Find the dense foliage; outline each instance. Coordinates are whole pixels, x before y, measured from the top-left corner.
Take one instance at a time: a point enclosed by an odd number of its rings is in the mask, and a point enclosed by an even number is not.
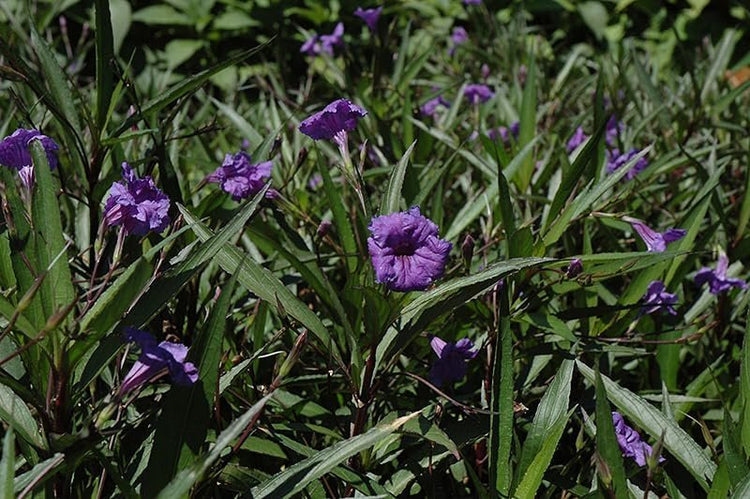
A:
[[[3,423],[0,496],[245,497],[427,496],[432,497],[746,497],[750,492],[750,397],[747,262],[750,257],[750,120],[750,47],[746,30],[750,12],[741,2],[528,2],[417,0],[358,6],[349,2],[196,0],[63,2],[0,1],[0,190],[0,417]]]

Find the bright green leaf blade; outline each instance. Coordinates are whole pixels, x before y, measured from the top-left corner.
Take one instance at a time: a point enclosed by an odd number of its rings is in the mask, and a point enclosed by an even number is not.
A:
[[[17,395],[7,386],[0,384],[0,419],[12,427],[18,436],[37,448],[47,450],[47,442],[31,412],[22,399]]]
[[[401,194],[405,175],[409,159],[416,144],[416,139],[410,145],[401,158],[396,166],[392,169],[385,195],[381,205],[380,214],[383,215],[393,213],[400,211],[401,201]]]
[[[2,459],[0,461],[0,498],[5,499],[11,499],[15,498],[14,491],[15,459],[15,444],[13,428],[12,426],[7,429],[3,441]]]
[[[613,424],[612,412],[609,405],[607,391],[597,366],[595,373],[596,407],[596,422],[597,426],[596,439],[596,449],[599,457],[610,474],[606,479],[611,481],[611,490],[615,497],[628,497],[626,478],[622,455],[615,432]],[[599,473],[600,484],[604,477]]]

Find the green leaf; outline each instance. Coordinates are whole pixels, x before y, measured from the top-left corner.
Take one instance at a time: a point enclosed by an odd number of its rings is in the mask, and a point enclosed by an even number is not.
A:
[[[58,189],[52,176],[45,151],[40,141],[34,139],[31,146],[31,153],[36,181],[33,193],[32,206],[32,216],[34,236],[37,240],[37,260],[38,270],[47,269],[47,274],[42,284],[40,291],[42,299],[42,306],[47,318],[51,317],[53,313],[73,302],[76,296],[68,263],[67,252],[60,214],[60,209],[56,193]]]
[[[162,412],[156,424],[154,441],[149,460],[149,465],[144,472],[142,480],[142,493],[149,497],[168,484],[171,477],[191,464],[199,454],[206,438],[214,404],[214,399],[218,382],[220,362],[222,353],[221,348],[226,325],[226,318],[239,271],[239,267],[221,291],[219,298],[211,311],[206,327],[202,328],[189,352],[189,360],[193,361],[199,371],[199,381],[191,386],[173,386],[164,399]]]
[[[536,66],[535,60],[533,54],[529,58],[526,81],[524,87],[521,108],[519,138],[519,145],[522,149],[533,140],[536,133],[537,91]],[[526,156],[520,167],[516,178],[520,192],[525,193],[529,186],[534,172],[535,164],[535,160],[533,156]]]
[[[348,214],[345,203],[336,185],[332,179],[327,164],[319,159],[318,162],[320,172],[323,179],[323,185],[330,207],[335,225],[338,232],[341,244],[344,252],[347,269],[350,274],[356,271],[358,263],[358,249],[354,234],[352,222]]]
[[[571,412],[559,416],[547,430],[546,436],[533,459],[530,463],[515,491],[513,497],[532,499],[537,496],[538,489],[542,482],[545,472],[549,466],[555,452],[560,439],[567,425]]]
[[[330,349],[333,358],[343,365],[340,355],[327,329],[320,319],[277,278],[267,269],[252,259],[248,258],[238,276],[238,280],[241,285],[275,307],[279,302],[286,313],[297,320],[317,336],[324,346]],[[216,256],[217,263],[227,272],[233,272],[243,259],[242,253],[235,247],[227,245]],[[213,234],[209,229],[185,209],[182,214],[198,238],[202,241],[208,240]]]
[[[659,438],[664,431],[664,446],[689,471],[704,490],[708,490],[708,480],[712,479],[716,469],[716,464],[709,459],[698,444],[683,430],[674,421],[666,419],[661,412],[642,398],[630,391],[621,387],[606,376],[602,375],[602,380],[606,390],[608,399],[617,406],[620,412],[655,439]],[[583,376],[593,383],[595,378],[593,370],[581,362],[576,360],[576,367]]]
[[[96,71],[97,125],[100,131],[99,135],[103,136],[101,131],[107,121],[107,117],[110,107],[110,102],[115,86],[115,80],[111,65],[115,63],[114,55],[114,43],[110,9],[110,2],[106,0],[95,0],[95,21]]]
[[[401,193],[408,162],[411,155],[416,144],[416,140],[414,140],[405,152],[399,162],[392,170],[389,179],[385,195],[381,204],[380,215],[398,212],[401,208]]]
[[[523,496],[520,483],[524,483],[524,493],[526,497],[533,497],[540,484],[543,473],[549,464],[558,441],[550,438],[557,425],[563,424],[560,434],[567,423],[567,411],[574,364],[572,360],[566,359],[562,363],[555,377],[546,390],[540,402],[523,446],[516,472],[516,481],[519,485],[515,495]],[[539,482],[534,476],[525,477],[526,472],[541,453],[548,453],[549,449],[543,449],[550,441],[552,445],[552,453],[548,454],[549,459],[537,461],[536,466],[544,466],[540,474],[538,470],[532,471],[538,476]]]
[[[46,439],[38,426],[31,412],[22,399],[17,395],[7,386],[0,384],[0,419],[13,428],[17,435],[30,444],[40,449],[46,450],[48,448]]]
[[[13,486],[15,471],[15,445],[13,428],[12,426],[7,429],[3,441],[2,459],[0,461],[0,498],[5,499],[14,499],[14,486]]]
[[[613,497],[628,497],[628,490],[622,455],[614,429],[612,414],[608,401],[607,391],[603,383],[602,378],[597,366],[595,373],[596,407],[596,422],[597,426],[596,437],[596,449],[599,457],[608,470],[609,476],[605,478],[612,481],[606,484],[607,488],[612,491]],[[599,473],[599,480],[603,481],[604,477]]]
[[[375,427],[365,433],[337,443],[298,463],[277,474],[269,480],[252,489],[251,496],[257,499],[268,497],[285,497],[299,493],[311,482],[321,477],[335,468],[350,457],[376,444],[411,420],[419,415],[420,410],[387,423]]]
[[[257,402],[246,412],[240,417],[236,419],[223,431],[219,435],[210,451],[192,465],[182,471],[163,489],[158,494],[159,499],[174,499],[186,497],[191,489],[219,459],[225,449],[241,434],[254,418],[264,407],[273,394],[269,394]]]
[[[509,300],[508,291],[509,283],[497,291],[500,318],[498,323],[497,338],[493,363],[491,404],[492,410],[488,453],[489,457],[490,488],[502,497],[508,497],[510,490],[512,473],[510,456],[512,452],[514,416],[513,409],[513,335],[510,327]]]
[[[14,491],[17,497],[24,496],[41,485],[59,471],[65,466],[65,455],[61,453],[56,453],[51,457],[37,464],[30,470],[16,477],[14,481]]]
[[[746,323],[741,358],[741,365],[739,385],[739,393],[741,397],[741,414],[740,418],[741,436],[741,442],[745,452],[745,455],[750,456],[750,321]],[[750,318],[750,311],[747,316]]]
[[[252,150],[259,146],[264,140],[261,134],[242,116],[236,111],[234,107],[229,106],[212,97],[211,101],[222,113],[226,115],[235,126],[244,138],[246,138],[252,146],[248,149]],[[255,155],[253,156],[256,160],[261,159]]]
[[[742,499],[750,497],[750,474],[748,474],[742,481],[734,490],[731,496],[732,499]]]

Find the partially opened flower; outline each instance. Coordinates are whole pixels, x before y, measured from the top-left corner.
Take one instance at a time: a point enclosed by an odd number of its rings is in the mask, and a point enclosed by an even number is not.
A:
[[[728,261],[726,254],[722,251],[719,256],[715,271],[705,266],[695,274],[695,281],[696,285],[701,286],[708,282],[710,292],[716,295],[729,290],[733,287],[737,287],[741,289],[747,289],[748,285],[744,280],[737,278],[727,277]]]
[[[125,330],[125,341],[137,343],[141,350],[141,355],[123,380],[119,390],[120,396],[146,383],[166,370],[174,383],[182,385],[192,385],[198,380],[198,369],[190,362],[186,362],[188,348],[183,344],[164,341],[157,343],[154,337],[147,332],[130,327]]]
[[[459,26],[452,29],[451,40],[452,44],[449,50],[449,55],[453,56],[458,46],[468,41],[469,37],[467,32],[464,28]]]
[[[359,7],[355,10],[354,15],[362,19],[368,26],[371,31],[376,32],[377,28],[378,21],[384,7],[380,6],[380,7],[368,9],[363,9]]]
[[[454,343],[445,341],[435,336],[432,336],[430,342],[431,347],[438,357],[433,363],[430,373],[430,379],[437,387],[441,385],[462,379],[466,375],[467,369],[467,361],[473,359],[477,356],[478,351],[474,349],[474,344],[470,339],[464,338]]]
[[[475,105],[477,104],[484,103],[491,99],[494,95],[494,94],[489,87],[483,84],[468,84],[464,89],[464,95],[470,103]]]
[[[53,139],[42,134],[38,130],[30,129],[17,129],[13,134],[5,138],[0,141],[0,164],[20,170],[24,167],[32,166],[32,160],[30,151],[31,141],[36,140],[40,140],[45,151],[50,168],[53,169],[57,167],[58,163],[57,152],[60,148]]]
[[[576,130],[572,137],[568,140],[566,147],[568,153],[572,152],[576,149],[588,139],[588,136],[584,133],[583,127],[579,126]]]
[[[412,207],[407,211],[374,217],[368,227],[372,235],[367,241],[369,250],[376,276],[376,281],[395,291],[405,291],[424,290],[442,275],[452,247],[452,243],[438,238],[438,228],[436,224],[422,215],[418,207]]]
[[[348,141],[348,132],[353,130],[357,126],[359,119],[367,115],[365,110],[346,99],[339,99],[329,104],[325,108],[302,121],[298,127],[301,132],[315,140],[333,140],[337,145],[345,162],[349,162]]]
[[[679,229],[671,228],[661,234],[650,228],[641,220],[629,217],[623,217],[624,221],[629,222],[647,246],[647,250],[651,252],[664,252],[667,244],[678,240],[685,236],[687,231],[683,229]]]
[[[109,226],[115,226],[122,225],[126,234],[144,235],[150,231],[161,233],[170,223],[168,212],[170,204],[169,199],[154,183],[150,175],[138,180],[129,164],[123,161],[122,166],[124,181],[113,183],[104,210],[104,221]]]
[[[614,428],[618,443],[624,457],[632,458],[638,466],[645,466],[648,458],[652,456],[653,450],[651,446],[642,440],[638,432],[626,424],[621,414],[613,411],[612,416]],[[659,463],[664,462],[664,458],[660,456],[658,460]]]
[[[253,164],[250,155],[243,150],[233,155],[226,154],[222,165],[205,179],[209,182],[219,183],[222,189],[231,195],[233,199],[237,201],[257,194],[264,186],[271,174],[272,165],[271,161]]]
[[[666,311],[672,315],[676,315],[677,313],[673,306],[678,302],[676,294],[667,292],[665,284],[661,281],[655,280],[650,283],[646,293],[642,299],[643,305],[641,309],[641,314],[652,314],[659,311]]]
[[[614,149],[611,151],[607,151],[607,162],[606,169],[607,173],[612,174],[626,164],[640,152],[637,149],[633,148],[626,152],[621,154],[618,149]],[[645,157],[641,157],[628,171],[625,175],[626,180],[631,180],[648,166],[648,162]]]

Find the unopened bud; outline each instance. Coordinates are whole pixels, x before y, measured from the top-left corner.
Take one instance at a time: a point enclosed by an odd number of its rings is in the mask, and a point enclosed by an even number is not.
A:
[[[582,261],[578,258],[574,258],[570,263],[567,269],[565,274],[568,279],[573,279],[579,275],[583,272],[583,268]]]
[[[488,65],[486,63],[481,66],[481,74],[483,79],[485,80],[489,77],[490,73],[490,69]]]
[[[283,378],[289,373],[298,360],[301,354],[303,348],[307,342],[307,332],[305,329],[297,338],[294,345],[279,369],[278,378]]]
[[[461,253],[466,267],[470,269],[471,261],[473,256],[473,252],[475,247],[475,241],[471,235],[467,233],[461,246]]]
[[[328,233],[332,225],[331,221],[327,220],[323,220],[319,225],[317,231],[317,236],[322,238],[323,237]]]

